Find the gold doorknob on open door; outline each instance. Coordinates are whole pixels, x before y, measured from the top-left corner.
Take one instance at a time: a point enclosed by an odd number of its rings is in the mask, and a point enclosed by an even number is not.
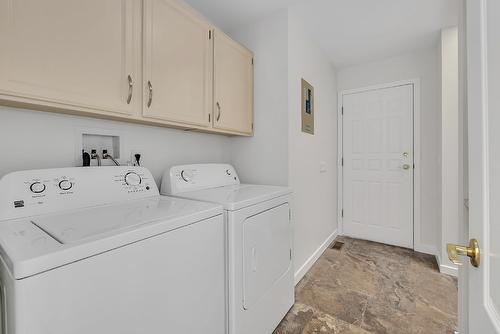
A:
[[[410,169],[410,165],[408,164],[403,164],[402,168],[405,170],[406,170]]]
[[[467,246],[463,246],[452,244],[447,244],[447,250],[448,256],[451,261],[456,264],[460,264],[461,263],[458,258],[460,256],[469,256],[471,264],[475,267],[479,267],[480,263],[480,251],[477,239],[471,239],[468,248]]]

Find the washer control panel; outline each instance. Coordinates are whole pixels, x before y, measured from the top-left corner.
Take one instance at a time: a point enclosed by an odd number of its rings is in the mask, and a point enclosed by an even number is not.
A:
[[[46,197],[50,193],[66,193],[71,192],[75,184],[75,178],[70,175],[72,174],[62,175],[44,175],[40,174],[36,175],[26,175],[23,181],[25,188],[31,192],[31,198],[42,198]]]
[[[161,193],[165,195],[170,195],[182,192],[194,191],[199,190],[223,186],[240,184],[240,181],[234,167],[228,164],[194,164],[190,165],[182,165],[173,167],[163,175],[161,189]]]
[[[151,174],[147,169],[140,167],[118,166],[107,166],[103,167],[86,167],[51,169],[16,172],[5,175],[0,181],[0,220],[19,218],[71,209],[83,208],[103,204],[107,204],[132,199],[137,199],[159,195],[157,186]]]

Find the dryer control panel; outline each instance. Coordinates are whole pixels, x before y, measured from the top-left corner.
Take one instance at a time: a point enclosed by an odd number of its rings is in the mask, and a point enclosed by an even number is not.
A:
[[[131,199],[138,199],[160,195],[157,186],[150,172],[146,168],[125,166],[105,166],[103,167],[86,167],[33,170],[16,172],[5,175],[0,181],[0,220],[13,219],[98,205],[114,203]]]
[[[172,167],[164,173],[162,180],[161,191],[162,195],[174,195],[178,193],[193,191],[224,186],[241,184],[234,167],[228,164],[192,164],[190,165],[181,165]]]

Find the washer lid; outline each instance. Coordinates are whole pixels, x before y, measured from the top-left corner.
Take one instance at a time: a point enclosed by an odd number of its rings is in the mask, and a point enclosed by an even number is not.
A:
[[[175,195],[184,198],[217,203],[221,204],[225,210],[234,211],[278,197],[290,194],[292,191],[290,188],[277,186],[259,185],[240,184],[234,185],[205,189],[191,192],[179,193]]]
[[[0,222],[0,255],[6,263],[15,279],[23,278],[108,251],[173,230],[217,215],[222,214],[222,207],[214,204],[161,196],[156,196],[150,198],[134,201],[129,201],[117,204],[71,211],[59,214],[53,214]]]
[[[80,242],[85,240],[117,233],[128,230],[135,227],[153,222],[162,221],[172,223],[183,216],[195,214],[202,209],[199,204],[191,201],[179,201],[157,197],[135,201],[131,203],[125,203],[109,206],[89,208],[67,214],[60,214],[46,215],[32,218],[31,222],[62,244],[67,244]],[[191,223],[192,219],[185,219],[182,224],[174,223],[175,227],[182,225]],[[170,224],[165,224],[166,228]]]

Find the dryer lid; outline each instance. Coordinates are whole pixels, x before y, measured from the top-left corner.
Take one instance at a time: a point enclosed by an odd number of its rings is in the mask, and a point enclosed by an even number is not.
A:
[[[232,211],[238,210],[246,207],[270,200],[277,197],[288,195],[292,192],[290,188],[277,186],[240,184],[232,185],[214,188],[205,189],[197,191],[180,193],[175,195],[179,197],[221,204],[225,210]]]

